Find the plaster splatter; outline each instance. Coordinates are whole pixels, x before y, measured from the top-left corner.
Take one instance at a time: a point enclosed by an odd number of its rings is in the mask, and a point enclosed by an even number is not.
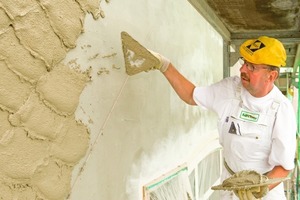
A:
[[[105,16],[101,16],[101,11],[103,10],[99,7],[101,0],[76,0],[81,6],[82,9],[86,12],[91,13],[93,17],[95,20],[99,18],[100,16],[103,17]]]

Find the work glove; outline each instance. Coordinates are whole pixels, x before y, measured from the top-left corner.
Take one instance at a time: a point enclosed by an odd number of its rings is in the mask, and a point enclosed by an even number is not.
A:
[[[235,195],[241,200],[253,200],[260,199],[265,196],[268,192],[269,191],[268,186],[261,186],[257,187],[254,187],[243,190],[244,189],[236,190],[234,191]]]
[[[166,71],[167,70],[170,63],[170,60],[163,56],[158,53],[148,49],[149,52],[159,60],[159,64],[153,67],[156,69],[160,70],[162,73]]]
[[[264,197],[269,191],[269,187],[267,185],[258,187],[260,189],[257,191],[253,191],[252,194],[258,199]]]
[[[252,191],[253,190],[247,189],[248,190],[241,189],[239,190],[234,190],[235,195],[241,200],[255,200],[257,199],[253,196]]]
[[[266,176],[259,173],[253,170],[244,170],[234,174],[230,177],[227,179],[223,181],[222,185],[226,187],[231,187],[233,190],[236,196],[241,200],[253,200],[260,199],[267,194],[269,190],[268,187],[269,184],[267,184],[268,179]]]

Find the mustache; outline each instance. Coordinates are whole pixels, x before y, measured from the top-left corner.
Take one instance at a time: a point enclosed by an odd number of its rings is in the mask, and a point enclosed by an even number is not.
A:
[[[241,75],[240,75],[242,79],[247,80],[249,80],[249,78],[246,73],[241,73]]]

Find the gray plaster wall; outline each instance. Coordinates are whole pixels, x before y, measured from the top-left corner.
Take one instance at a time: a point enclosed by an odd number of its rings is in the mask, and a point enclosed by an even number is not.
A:
[[[182,163],[197,146],[200,142],[201,136],[209,134],[216,129],[216,116],[212,113],[198,107],[191,107],[181,101],[160,72],[156,71],[145,72],[132,76],[128,76],[125,71],[120,35],[121,31],[125,31],[147,48],[160,53],[171,60],[180,72],[197,85],[208,85],[221,79],[223,72],[223,39],[186,0],[112,0],[108,3],[101,3],[101,7],[105,14],[105,19],[94,20],[91,15],[87,15],[84,25],[84,32],[77,41],[77,47],[69,52],[63,63],[70,65],[75,65],[83,69],[91,68],[92,80],[82,92],[79,105],[75,116],[89,127],[91,136],[89,150],[73,172],[71,193],[68,199],[75,200],[123,200],[130,199],[137,200],[141,198],[141,187],[152,179]]]

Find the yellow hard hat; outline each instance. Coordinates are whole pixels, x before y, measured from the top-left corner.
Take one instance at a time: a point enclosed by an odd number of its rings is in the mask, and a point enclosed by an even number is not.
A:
[[[253,39],[245,41],[240,47],[240,53],[242,57],[249,62],[255,64],[264,64],[279,67],[285,66],[286,64],[286,53],[285,49],[283,45],[279,40],[265,36],[262,36],[257,39]]]

